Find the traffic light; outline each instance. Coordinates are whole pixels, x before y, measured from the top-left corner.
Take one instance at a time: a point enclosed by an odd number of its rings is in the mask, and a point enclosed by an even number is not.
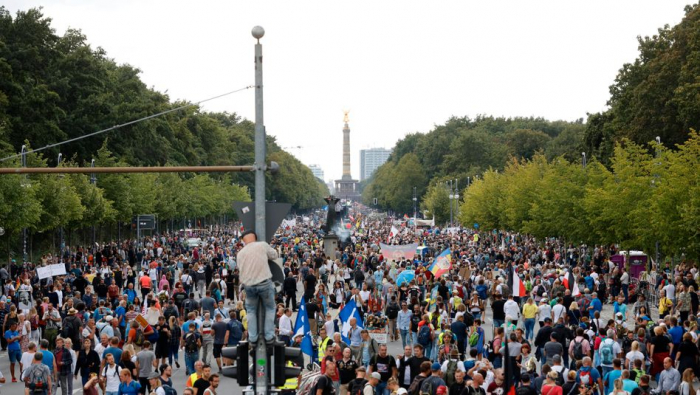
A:
[[[293,347],[286,347],[282,344],[275,344],[273,347],[273,351],[270,357],[271,375],[270,381],[272,385],[277,387],[284,386],[287,379],[298,377],[302,369],[301,367],[291,366],[287,362],[295,363],[301,354],[301,349]]]
[[[234,365],[223,367],[222,374],[227,377],[236,378],[239,385],[242,386],[246,386],[250,385],[249,375],[250,377],[249,364],[249,346],[248,342],[240,342],[237,346],[222,348],[222,355],[223,357],[234,361]]]

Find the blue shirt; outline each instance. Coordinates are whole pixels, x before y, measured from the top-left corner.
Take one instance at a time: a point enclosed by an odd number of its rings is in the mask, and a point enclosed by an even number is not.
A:
[[[674,345],[678,345],[681,343],[683,334],[684,334],[684,330],[683,327],[679,326],[674,326],[667,331],[671,335],[672,341]]]
[[[361,333],[361,329],[359,326],[354,329],[354,331],[351,327],[349,333],[349,337],[351,344],[349,345],[354,346],[360,346],[362,342]]]
[[[413,314],[411,310],[406,310],[406,312],[405,313],[403,309],[398,312],[397,321],[397,326],[399,330],[404,330],[408,331],[410,329],[410,325],[412,314]]]
[[[140,383],[138,381],[132,380],[128,385],[122,381],[119,385],[118,391],[118,395],[136,395],[138,394],[141,387]]]
[[[190,323],[194,323],[195,325],[195,329],[198,330],[199,330],[199,325],[197,322],[193,321],[189,320],[191,321],[187,321],[182,325],[181,329],[182,329],[183,336],[187,334],[189,331],[189,327]]]
[[[590,304],[591,309],[590,312],[590,317],[594,319],[594,313],[597,311],[602,311],[602,304],[599,298],[593,298]]]
[[[604,382],[606,390],[605,392],[608,393],[608,394],[614,390],[614,381],[620,378],[621,376],[622,371],[620,370],[612,370],[605,375]]]
[[[10,350],[21,350],[19,339],[18,339],[9,344],[8,342],[7,349]],[[9,339],[15,337],[19,336],[19,335],[18,331],[7,330],[4,335],[5,339],[9,341]]]
[[[122,306],[118,306],[115,310],[115,314],[118,319],[119,319],[119,324],[120,326],[124,326],[125,322],[125,317],[126,309]]]
[[[54,354],[51,352],[47,350],[40,350],[40,351],[43,355],[42,363],[48,367],[51,373],[53,373],[54,363]]]
[[[102,355],[103,360],[107,354],[112,354],[114,357],[115,362],[120,361],[123,351],[119,348],[110,346],[105,349]]]

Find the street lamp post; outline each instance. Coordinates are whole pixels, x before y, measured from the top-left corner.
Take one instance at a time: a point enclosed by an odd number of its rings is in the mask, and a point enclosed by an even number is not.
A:
[[[657,269],[660,268],[660,261],[659,263],[660,255],[660,244],[658,240],[658,238],[655,243],[655,258],[657,266]],[[656,149],[655,156],[657,160],[657,165],[659,164],[660,148],[661,143],[661,139],[658,135],[655,140],[656,140],[657,144]],[[659,177],[658,172],[655,176],[656,181],[654,185],[658,188],[658,179]]]
[[[27,262],[27,228],[23,228],[22,232],[23,236],[23,263]],[[21,150],[21,167],[27,167],[27,152],[26,145],[22,145]],[[28,188],[29,184],[26,181],[27,176],[25,174],[23,182],[21,185]]]
[[[60,228],[60,246],[59,250],[60,250],[59,262],[62,262],[64,251],[65,246],[64,239],[64,229],[62,225]],[[59,153],[58,155],[56,167],[60,167],[60,166],[62,159],[62,153]]]
[[[452,227],[453,221],[453,197],[454,199],[453,190],[453,180],[448,180],[449,186],[449,191],[450,211],[450,227]]]
[[[460,180],[456,179],[455,180],[455,189],[454,193],[455,205],[455,215],[457,218],[458,220],[459,214],[459,190],[458,185],[459,185],[458,181]]]
[[[96,238],[95,225],[93,222],[92,229],[92,243],[91,248],[93,251],[93,255],[94,253]],[[91,173],[90,178],[90,183],[95,186],[97,179],[96,180],[96,175],[95,173]],[[92,158],[90,167],[93,168],[95,167],[95,160],[93,159]]]

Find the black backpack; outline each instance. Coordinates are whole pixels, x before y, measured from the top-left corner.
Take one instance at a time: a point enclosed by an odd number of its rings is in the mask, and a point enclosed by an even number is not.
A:
[[[199,347],[197,343],[197,334],[195,333],[188,333],[185,337],[185,350],[190,353],[196,352],[197,351]]]
[[[386,311],[387,318],[392,319],[396,319],[398,315],[399,309],[399,307],[397,303],[393,302],[388,305]]]

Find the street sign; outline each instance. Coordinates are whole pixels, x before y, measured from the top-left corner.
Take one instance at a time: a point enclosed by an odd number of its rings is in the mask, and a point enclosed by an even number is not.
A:
[[[135,216],[132,220],[132,224],[133,228],[143,230],[151,230],[155,229],[155,215],[151,214],[147,215],[141,215]]]

